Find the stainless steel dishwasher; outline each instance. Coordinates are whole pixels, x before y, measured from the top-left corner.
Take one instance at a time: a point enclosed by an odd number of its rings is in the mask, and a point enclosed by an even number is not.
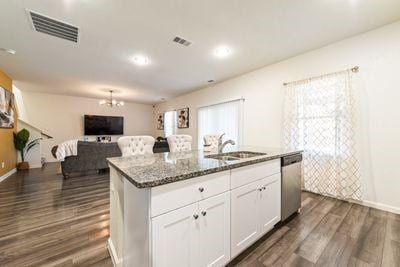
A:
[[[295,155],[286,156],[281,159],[281,171],[282,175],[281,192],[281,220],[283,221],[287,219],[291,215],[299,210],[301,206],[301,170],[302,154],[293,154]]]

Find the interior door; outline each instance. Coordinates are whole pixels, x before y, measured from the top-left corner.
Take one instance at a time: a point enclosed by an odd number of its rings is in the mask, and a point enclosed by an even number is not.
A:
[[[280,221],[281,215],[281,174],[279,173],[260,180],[260,184],[261,192],[260,190],[259,211],[259,228],[260,236],[271,230],[276,223]]]
[[[259,235],[258,222],[258,204],[260,191],[259,190],[260,181],[255,181],[255,182],[242,186],[231,191],[231,256],[232,258],[236,256],[257,239]]]
[[[199,249],[199,224],[198,203],[194,203],[194,204],[172,211],[166,214],[155,217],[152,220],[152,267],[190,267],[199,266],[198,261],[199,257],[198,253]]]
[[[228,192],[203,200],[199,203],[200,225],[200,233],[199,237],[200,243],[199,251],[200,261],[199,260],[200,266],[223,266],[230,261],[230,193]]]

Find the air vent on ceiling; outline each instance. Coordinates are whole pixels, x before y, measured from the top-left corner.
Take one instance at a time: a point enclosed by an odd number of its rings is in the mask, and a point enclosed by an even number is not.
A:
[[[180,37],[176,37],[172,40],[175,42],[185,46],[188,46],[192,44],[193,43]]]
[[[34,12],[28,10],[33,26],[34,30],[43,33],[56,37],[71,41],[77,43],[78,41],[78,31],[79,31],[78,27],[56,20]]]

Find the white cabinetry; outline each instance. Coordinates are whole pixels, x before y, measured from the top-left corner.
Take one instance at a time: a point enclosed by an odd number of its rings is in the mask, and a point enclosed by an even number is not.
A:
[[[153,267],[191,267],[224,266],[245,249],[270,230],[280,219],[281,186],[280,159],[256,164],[155,187],[142,189],[136,187],[113,168],[111,168],[110,195],[111,208],[110,215],[110,249],[114,263],[118,266]]]
[[[153,267],[167,267],[171,266],[180,267],[209,266],[222,266],[230,261],[230,209],[229,192],[225,193],[167,213],[159,216],[152,219]]]
[[[167,212],[184,206],[196,202],[219,194],[230,190],[230,172],[226,171],[208,175],[194,179],[185,180],[180,182],[172,183],[157,187],[151,188],[151,215],[154,217]]]
[[[251,244],[256,241],[259,235],[258,226],[258,215],[260,192],[258,191],[259,187],[259,182],[257,181],[233,190],[231,194],[231,256],[234,257]]]
[[[276,223],[280,221],[280,202],[281,178],[280,173],[278,173],[235,189],[231,191],[231,256],[235,257],[259,238],[273,228]]]
[[[259,212],[258,216],[259,220],[259,227],[260,235],[263,235],[273,228],[276,223],[280,221],[281,217],[281,174],[279,173],[263,179],[260,183],[260,187],[261,189],[259,199]]]
[[[112,244],[109,239],[109,247],[112,252],[113,260],[115,266],[121,266],[122,262],[123,254],[124,241],[123,237],[124,233],[124,229],[123,225],[124,219],[124,182],[123,184],[124,178],[120,175],[119,175],[115,169],[110,169],[110,235],[112,238]]]
[[[222,266],[230,261],[230,193],[226,191],[226,193],[204,200],[199,203],[199,209],[200,215],[199,225],[200,233],[199,237],[200,251],[199,255],[200,257],[198,263],[202,266]]]
[[[182,266],[196,266],[198,258],[199,228],[198,222],[194,217],[198,212],[198,203],[193,204],[157,217],[152,219],[152,243],[153,265],[154,267],[167,266],[174,266],[178,267]]]

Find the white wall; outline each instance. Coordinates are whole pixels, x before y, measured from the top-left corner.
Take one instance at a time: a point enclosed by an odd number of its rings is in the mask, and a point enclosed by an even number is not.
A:
[[[30,168],[38,168],[42,166],[41,161],[41,154],[42,156],[41,150],[42,146],[40,145],[42,141],[39,140],[39,145],[37,145],[30,149],[26,155],[25,156],[25,161],[29,162],[30,166]],[[30,140],[34,140],[38,138],[41,138],[41,132],[37,129],[27,124],[20,120],[18,120],[17,127],[17,131],[19,131],[25,128],[26,129],[30,132]],[[18,162],[22,161],[20,154],[19,152],[18,155]]]
[[[190,108],[190,129],[178,130],[178,133],[190,134],[197,141],[196,127],[197,107],[243,96],[245,100],[244,109],[244,144],[277,147],[281,146],[282,134],[283,88],[282,83],[346,69],[356,65],[360,66],[360,71],[355,77],[360,127],[359,150],[362,167],[364,195],[369,204],[400,212],[400,139],[400,111],[398,106],[400,98],[400,21],[378,29],[281,62],[277,63],[218,84],[214,85],[157,105],[154,114],[172,109],[186,107]],[[162,132],[154,129],[155,135],[162,135]],[[196,142],[193,147],[197,147]]]
[[[125,106],[120,108],[111,108],[98,105],[98,99],[67,96],[29,92],[20,90],[16,94],[16,99],[20,118],[34,125],[55,138],[42,141],[42,155],[49,161],[56,161],[51,154],[51,148],[55,145],[67,140],[76,139],[83,139],[83,115],[87,114],[96,115],[124,116],[124,135],[151,135],[153,128],[152,121],[153,107],[150,105],[130,103],[125,103]]]

